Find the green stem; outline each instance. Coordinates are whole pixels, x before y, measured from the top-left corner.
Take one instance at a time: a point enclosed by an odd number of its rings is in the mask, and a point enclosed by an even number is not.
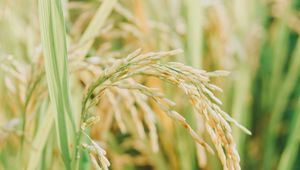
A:
[[[282,117],[283,113],[288,101],[288,99],[293,90],[296,85],[296,82],[299,76],[300,72],[300,40],[299,38],[297,41],[296,47],[293,53],[291,61],[290,60],[291,65],[286,77],[284,81],[281,89],[278,93],[278,96],[275,101],[274,106],[268,128],[267,130],[265,147],[264,164],[263,169],[270,169],[273,152],[276,138],[275,139],[275,134],[280,124],[280,120]]]
[[[300,140],[299,136],[300,122],[300,98],[299,96],[297,104],[297,108],[296,112],[294,112],[292,119],[292,123],[290,129],[290,133],[288,139],[287,145],[284,150],[282,155],[281,156],[278,167],[278,170],[291,170],[294,164],[297,157],[297,152],[299,148],[299,144]]]

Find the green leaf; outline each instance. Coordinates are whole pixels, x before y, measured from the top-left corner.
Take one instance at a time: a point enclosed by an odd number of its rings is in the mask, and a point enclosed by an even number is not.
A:
[[[55,121],[58,134],[58,142],[60,146],[60,149],[64,163],[67,169],[71,169],[71,165],[72,163],[70,154],[71,154],[69,147],[70,143],[68,140],[68,132],[73,132],[70,134],[75,134],[75,128],[74,117],[71,110],[68,78],[67,55],[65,25],[60,0],[51,1],[47,0],[39,0],[39,13],[40,17],[41,33],[45,63],[45,69],[47,80],[50,97],[51,102],[56,113]],[[71,121],[71,130],[68,125],[70,124]]]

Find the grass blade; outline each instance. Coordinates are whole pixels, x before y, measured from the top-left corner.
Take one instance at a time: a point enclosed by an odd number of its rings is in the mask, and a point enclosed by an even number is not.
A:
[[[104,22],[105,22],[109,15],[112,11],[114,7],[117,2],[117,0],[104,0],[103,2],[97,11],[95,15],[92,19],[90,23],[85,31],[82,36],[79,42],[80,44],[82,43],[86,43],[86,45],[82,47],[81,52],[82,50],[82,56],[85,56],[92,45],[94,41],[94,39],[93,37],[99,33],[99,30],[104,26]]]
[[[300,72],[299,68],[300,66],[300,38],[299,40],[298,38],[297,43],[290,62],[290,67],[287,74],[282,86],[281,90],[279,91],[278,96],[275,102],[269,125],[267,130],[266,139],[266,143],[265,145],[266,149],[265,153],[264,158],[265,169],[269,169],[270,163],[272,159],[273,152],[275,144],[276,132],[280,123],[283,113],[288,101],[288,97],[291,95],[292,91],[296,85],[297,79],[299,78]]]
[[[189,65],[191,65],[197,68],[200,68],[202,64],[201,51],[202,53],[202,44],[201,25],[201,13],[200,11],[204,9],[200,9],[198,8],[202,6],[201,1],[195,0],[189,0],[187,1],[188,13],[188,17],[187,22],[188,20],[188,29],[189,27],[188,34],[188,60]]]
[[[53,124],[54,116],[51,111],[48,110],[44,107],[41,111],[46,113],[46,114],[44,118],[43,123],[39,126],[38,131],[34,139],[33,144],[34,149],[31,150],[30,156],[29,163],[27,167],[27,170],[32,170],[36,169],[37,166],[41,157],[42,152],[44,147],[46,144],[51,128]]]
[[[291,125],[290,135],[289,136],[286,148],[284,150],[282,155],[281,156],[278,166],[278,170],[291,170],[297,158],[297,152],[299,147],[299,143],[300,137],[299,139],[299,134],[298,130],[300,129],[300,99],[299,97],[297,104],[297,108],[296,112],[293,117],[293,121]]]
[[[58,133],[58,144],[59,142],[62,157],[67,170],[71,169],[71,160],[68,137],[68,125],[67,116],[68,114],[72,124],[72,129],[74,133],[75,127],[74,120],[71,109],[70,102],[68,79],[67,54],[66,44],[65,25],[61,7],[61,1],[59,0],[52,1],[44,0],[39,0],[39,10],[41,29],[41,34],[44,52],[45,65],[45,69],[47,80],[50,97],[51,102],[56,113],[56,117],[55,121],[57,126],[56,126]]]

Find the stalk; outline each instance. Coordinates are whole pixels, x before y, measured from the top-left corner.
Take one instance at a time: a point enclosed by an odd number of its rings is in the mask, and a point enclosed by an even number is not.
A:
[[[275,137],[278,126],[279,128],[281,117],[282,119],[283,112],[287,104],[289,96],[290,96],[296,84],[297,79],[299,78],[300,72],[300,41],[298,38],[297,43],[290,62],[290,68],[283,83],[281,90],[278,92],[278,96],[275,101],[274,106],[269,124],[267,131],[265,145],[264,145],[266,149],[265,151],[264,160],[264,169],[269,169],[270,167],[270,162],[271,162],[274,149],[275,141],[276,137]]]
[[[195,0],[188,0],[187,3],[188,10],[187,11],[188,19],[187,17],[188,29],[188,43],[187,41],[188,47],[188,64],[194,66],[192,67],[200,68],[202,64],[202,60],[201,56],[202,50],[202,44],[201,25],[201,13],[200,11],[204,9],[202,8],[201,7],[201,1]]]
[[[300,122],[300,96],[298,99],[296,112],[293,115],[292,122],[289,132],[290,130],[290,133],[288,139],[287,145],[284,150],[279,161],[278,170],[291,170],[294,164],[297,157],[297,152],[299,148],[299,143],[300,139],[299,136]]]

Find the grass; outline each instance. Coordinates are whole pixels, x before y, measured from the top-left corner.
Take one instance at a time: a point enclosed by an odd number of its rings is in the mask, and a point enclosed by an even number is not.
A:
[[[290,126],[290,133],[288,137],[287,144],[280,158],[279,164],[278,165],[278,169],[282,170],[285,169],[292,169],[295,163],[299,146],[299,138],[297,134],[297,130],[300,126],[300,121],[299,114],[294,114],[293,116],[293,120]],[[299,107],[299,99],[298,99],[296,112],[298,111]]]
[[[45,66],[45,70],[47,79],[47,83],[49,91],[50,99],[56,114],[55,121],[58,137],[57,137],[59,144],[62,156],[66,169],[70,170],[72,166],[72,157],[71,159],[72,151],[69,149],[72,143],[68,137],[74,138],[72,135],[74,135],[76,130],[75,125],[75,121],[70,99],[69,78],[69,74],[67,62],[67,49],[66,45],[65,24],[62,11],[61,3],[59,0],[55,1],[50,1],[41,0],[39,3],[39,9],[41,29],[41,34],[44,52]],[[70,133],[71,135],[67,135]]]
[[[299,2],[295,0],[287,1],[208,1],[178,0],[166,1],[150,0],[146,1],[124,0],[81,1],[41,0],[12,1],[0,0],[0,95],[2,99],[0,103],[0,169],[129,169],[264,169],[292,170],[299,167],[299,109],[299,78],[300,58],[299,35],[300,31]]]

